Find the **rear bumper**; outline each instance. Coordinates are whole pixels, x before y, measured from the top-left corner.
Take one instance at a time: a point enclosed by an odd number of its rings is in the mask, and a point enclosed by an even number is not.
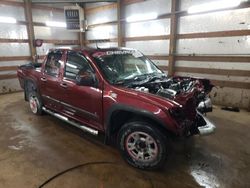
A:
[[[203,136],[213,134],[215,132],[216,126],[207,118],[200,113],[198,111],[199,118],[201,123],[202,120],[202,124],[199,125],[198,123],[198,128],[197,126],[199,132],[198,134]]]

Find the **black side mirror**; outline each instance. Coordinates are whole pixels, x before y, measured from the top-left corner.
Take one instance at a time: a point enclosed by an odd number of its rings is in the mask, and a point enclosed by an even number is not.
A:
[[[97,85],[97,80],[95,74],[89,70],[85,70],[87,71],[79,71],[79,72],[76,77],[76,84],[80,86],[85,86],[96,87]]]

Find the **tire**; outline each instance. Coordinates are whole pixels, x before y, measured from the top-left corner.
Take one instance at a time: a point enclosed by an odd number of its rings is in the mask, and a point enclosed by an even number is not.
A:
[[[40,115],[42,115],[43,111],[42,110],[42,102],[39,95],[34,91],[32,91],[28,93],[28,97],[29,103],[30,108],[33,114]]]
[[[167,149],[166,148],[166,142],[164,137],[160,131],[156,128],[155,128],[149,123],[141,121],[134,121],[125,124],[120,130],[118,134],[118,144],[121,154],[125,160],[127,162],[131,165],[137,168],[148,170],[156,169],[162,166],[165,161]]]

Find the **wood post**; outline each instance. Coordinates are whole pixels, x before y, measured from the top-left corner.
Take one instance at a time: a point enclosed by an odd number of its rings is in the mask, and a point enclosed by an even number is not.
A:
[[[123,38],[124,36],[124,31],[125,27],[124,24],[125,24],[123,20],[122,20],[124,17],[124,5],[122,0],[118,0],[117,3],[117,27],[118,43],[118,47],[124,47],[125,45]]]
[[[29,0],[24,0],[24,8],[25,14],[27,25],[28,40],[29,40],[30,53],[32,57],[32,61],[35,62],[36,50],[36,48],[34,46],[34,42],[35,38],[33,22],[32,14],[32,10],[31,1]]]
[[[178,18],[176,14],[176,12],[178,8],[178,0],[172,0],[171,3],[171,10],[170,23],[171,21],[170,30],[169,47],[169,60],[168,71],[168,75],[173,76],[174,74],[175,61],[176,43],[177,30],[178,22]]]

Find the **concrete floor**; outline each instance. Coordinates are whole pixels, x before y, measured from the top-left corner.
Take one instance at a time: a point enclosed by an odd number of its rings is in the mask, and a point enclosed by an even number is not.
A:
[[[100,138],[95,138],[76,129],[48,115],[39,117],[32,114],[29,109],[28,103],[24,102],[22,93],[14,93],[16,94],[2,95],[0,97],[0,187],[13,188],[31,188],[38,187],[45,181],[55,174],[79,164],[102,161],[105,162],[114,162],[110,164],[91,164],[71,171],[60,176],[44,186],[45,188],[58,187],[62,188],[66,187],[77,188],[81,187],[94,188],[143,187],[147,188],[156,187],[193,187],[206,187],[210,188],[219,187],[223,187],[227,188],[234,187],[241,188],[250,187],[250,113],[244,111],[239,113],[222,111],[218,108],[208,115],[210,119],[216,123],[217,127],[216,134],[205,137],[196,136],[187,140],[179,140],[174,144],[173,149],[165,165],[163,170],[151,172],[140,171],[129,166],[124,162],[115,148],[103,145]]]

